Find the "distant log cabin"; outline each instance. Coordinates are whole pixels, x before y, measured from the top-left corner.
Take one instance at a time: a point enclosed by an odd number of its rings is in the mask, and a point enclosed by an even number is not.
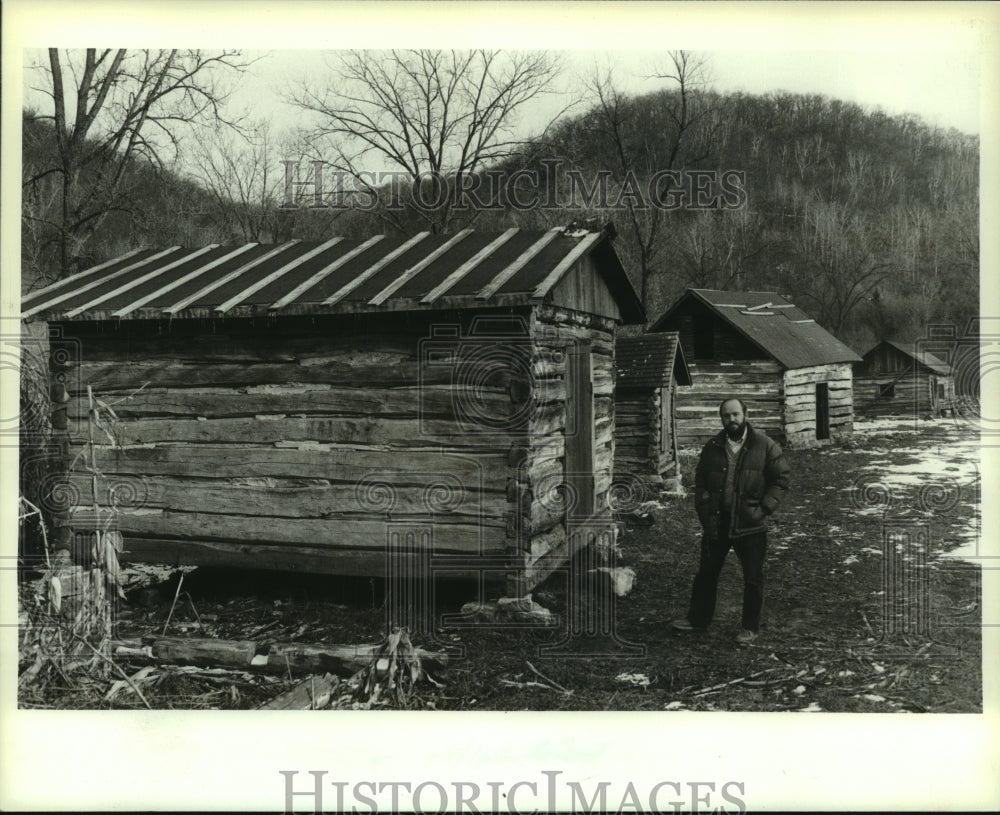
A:
[[[854,396],[856,416],[868,418],[893,415],[914,417],[941,416],[955,409],[955,386],[953,374],[949,365],[928,351],[911,344],[883,341],[878,343],[863,355],[862,361],[854,365]]]
[[[679,488],[678,448],[674,407],[678,385],[689,386],[691,381],[677,332],[661,332],[616,339],[616,364],[618,372],[615,393],[615,473],[638,476],[653,490]]]
[[[383,576],[389,551],[413,574],[471,574],[508,580],[508,591],[525,592],[566,561],[581,540],[566,534],[570,518],[608,518],[614,448],[614,341],[617,324],[645,322],[644,311],[612,246],[613,231],[559,230],[455,233],[302,243],[140,250],[90,269],[23,298],[23,317],[46,321],[61,350],[52,353],[53,395],[65,404],[64,488],[76,497],[71,518],[92,511],[113,521],[125,536],[123,559],[171,564],[203,564]],[[101,477],[82,471],[80,453],[86,449]]]
[[[676,405],[678,435],[681,447],[699,445],[721,429],[717,406],[728,395],[740,396],[747,405],[751,423],[788,446],[804,447],[828,444],[853,432],[852,364],[861,358],[815,322],[806,313],[776,293],[690,289],[650,327],[650,332],[677,331],[691,375],[692,387],[679,390]]]

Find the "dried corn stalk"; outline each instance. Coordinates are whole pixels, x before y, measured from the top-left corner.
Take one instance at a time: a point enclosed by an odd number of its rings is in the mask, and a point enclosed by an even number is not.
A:
[[[373,650],[371,661],[351,678],[349,684],[353,689],[351,698],[355,706],[367,709],[380,703],[405,708],[410,707],[410,699],[416,685],[423,678],[433,684],[438,684],[424,669],[417,651],[410,640],[406,629],[394,629],[386,639]]]

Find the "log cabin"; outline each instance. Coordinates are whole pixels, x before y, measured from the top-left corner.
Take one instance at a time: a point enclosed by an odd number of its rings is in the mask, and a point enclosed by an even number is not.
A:
[[[856,416],[868,418],[887,416],[907,416],[915,418],[931,416],[941,416],[954,410],[955,396],[955,384],[952,370],[948,364],[927,350],[915,345],[886,340],[876,344],[862,356],[862,361],[854,365],[854,399]]]
[[[112,523],[124,537],[123,560],[385,576],[389,566],[416,574],[499,575],[518,597],[564,563],[580,541],[566,531],[577,518],[610,518],[614,431],[614,338],[618,324],[643,324],[645,313],[613,247],[613,227],[601,229],[507,230],[497,235],[472,231],[259,245],[146,248],[108,261],[24,297],[21,314],[26,321],[46,321],[60,348],[51,351],[53,411],[61,414],[61,496],[72,495],[68,524]]]
[[[788,300],[777,293],[689,289],[650,327],[650,332],[678,331],[693,385],[678,391],[676,410],[680,446],[699,446],[721,429],[718,411],[719,403],[729,395],[739,396],[747,405],[750,422],[781,443],[796,447],[824,446],[853,433],[852,365],[861,358]]]
[[[615,474],[632,474],[639,478],[651,492],[679,490],[679,468],[675,413],[674,408],[678,386],[691,386],[691,380],[677,332],[657,332],[631,337],[620,337],[616,341],[615,436]]]

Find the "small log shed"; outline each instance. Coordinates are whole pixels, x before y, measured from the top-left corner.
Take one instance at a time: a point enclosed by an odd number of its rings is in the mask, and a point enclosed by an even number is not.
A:
[[[691,386],[691,380],[677,332],[659,332],[630,337],[621,337],[616,340],[616,364],[618,372],[615,393],[615,474],[633,474],[658,493],[665,488],[675,492],[679,490],[679,468],[675,413],[674,408],[678,385]]]
[[[784,444],[795,447],[823,446],[853,433],[852,366],[860,357],[788,300],[777,293],[689,289],[649,328],[652,332],[677,331],[691,375],[692,387],[678,391],[676,410],[680,446],[698,446],[721,429],[718,406],[730,394],[742,398],[747,405],[751,423]]]
[[[854,398],[856,415],[867,418],[893,415],[915,417],[940,416],[953,410],[955,405],[955,383],[951,366],[931,353],[914,345],[886,340],[878,343],[863,355],[862,361],[854,365]]]
[[[521,595],[565,562],[576,544],[567,538],[568,517],[609,518],[614,444],[614,337],[619,323],[642,324],[646,316],[613,247],[612,227],[600,229],[507,230],[499,234],[462,232],[305,243],[142,249],[108,261],[23,298],[25,320],[46,321],[61,350],[52,352],[54,416],[63,410],[62,496],[71,495],[70,520],[91,510],[113,520],[125,538],[123,560],[178,564],[202,564],[384,576],[389,550],[411,574],[462,574],[506,578],[508,592]],[[101,477],[80,470],[80,461],[93,462]]]

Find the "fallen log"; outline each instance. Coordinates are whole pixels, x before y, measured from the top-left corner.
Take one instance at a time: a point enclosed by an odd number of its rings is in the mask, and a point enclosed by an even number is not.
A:
[[[204,667],[218,666],[246,669],[280,674],[301,675],[330,673],[342,677],[349,677],[369,664],[378,649],[379,645],[354,645],[287,643],[272,643],[265,653],[257,653],[259,649],[256,642],[249,640],[227,640],[207,638],[154,637],[143,639],[112,640],[112,653],[119,657],[134,660],[151,660],[168,664],[193,665]],[[426,651],[418,648],[414,651],[423,664],[433,669],[443,668],[447,663],[446,653]]]
[[[156,661],[180,665],[193,665],[203,667],[219,666],[241,668],[250,668],[256,653],[256,643],[248,640],[235,641],[200,638],[158,637],[152,642],[152,654]]]
[[[275,672],[310,673],[330,672],[341,676],[348,677],[370,664],[380,646],[375,645],[312,645],[293,643],[285,644],[277,643],[272,645],[267,655],[267,668]],[[422,663],[433,669],[439,669],[447,663],[447,657],[444,653],[430,652],[418,648],[414,651]]]
[[[339,678],[331,674],[326,674],[322,676],[311,676],[301,682],[293,688],[281,694],[260,707],[261,710],[315,710],[326,706],[330,701],[340,682]]]

